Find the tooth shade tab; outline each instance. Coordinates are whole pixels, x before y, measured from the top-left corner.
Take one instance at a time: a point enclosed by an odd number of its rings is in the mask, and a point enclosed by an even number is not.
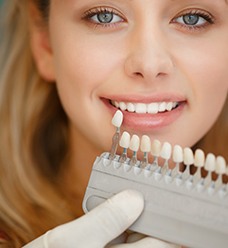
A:
[[[224,158],[225,157],[219,156],[216,158],[216,165],[215,172],[218,174],[225,174],[226,172],[226,162]]]
[[[130,143],[129,147],[132,151],[137,152],[139,149],[140,143],[140,139],[137,135],[133,135],[130,141]]]
[[[159,140],[155,139],[152,143],[151,148],[151,154],[155,157],[156,157],[160,156],[161,146],[161,142]]]
[[[173,149],[173,161],[176,163],[182,163],[184,159],[183,156],[183,150],[181,146],[177,145],[175,145]]]
[[[186,165],[190,165],[194,164],[194,157],[192,149],[191,149],[187,147],[185,148],[184,149],[184,164]]]
[[[172,147],[170,143],[166,142],[165,142],[162,147],[160,154],[161,157],[166,160],[169,160],[171,156],[172,152]]]
[[[116,128],[120,128],[122,124],[123,120],[123,115],[121,111],[119,110],[118,109],[112,119],[112,122],[113,126],[118,127]]]
[[[208,154],[207,154],[205,162],[205,169],[210,172],[211,172],[215,171],[216,165],[216,159],[214,154],[210,153]]]
[[[129,133],[125,131],[125,133],[124,131],[120,139],[119,143],[120,147],[125,148],[127,148],[125,149],[129,148],[130,142],[130,134]]]
[[[149,137],[150,136],[144,135],[143,135],[141,139],[140,151],[141,150],[143,152],[150,152],[151,150],[151,141]]]
[[[205,162],[205,154],[201,149],[197,149],[195,152],[195,159],[194,164],[197,168],[198,167],[202,168],[204,166]]]

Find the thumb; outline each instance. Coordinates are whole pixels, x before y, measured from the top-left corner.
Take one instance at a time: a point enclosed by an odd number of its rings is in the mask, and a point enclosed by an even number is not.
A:
[[[76,245],[81,248],[86,247],[101,248],[124,232],[139,216],[143,209],[144,203],[142,194],[136,191],[131,190],[127,190],[117,194],[100,205],[82,217],[72,222],[56,228],[49,233],[48,244],[49,242],[49,247],[73,247],[72,245]],[[62,246],[60,244],[63,242]]]
[[[98,247],[104,246],[109,242],[117,237],[122,233],[138,218],[141,213],[143,209],[144,203],[143,199],[142,194],[136,191],[131,190],[127,190],[120,193],[116,195],[109,199],[105,202],[94,209],[81,219],[90,226],[88,230],[90,239],[94,244],[99,242]]]

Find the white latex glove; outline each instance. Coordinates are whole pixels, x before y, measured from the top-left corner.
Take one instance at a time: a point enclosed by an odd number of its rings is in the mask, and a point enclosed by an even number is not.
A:
[[[142,211],[144,206],[144,201],[141,194],[132,190],[126,190],[116,195],[94,209],[87,214],[76,220],[66,224],[59,226],[48,232],[39,238],[28,244],[23,248],[77,248],[75,247],[84,248],[102,248],[121,234],[138,218]],[[151,238],[144,238],[134,243],[113,245],[109,246],[113,248],[130,247],[138,247],[144,248],[148,247],[155,248],[174,248],[174,246],[161,246],[159,242]],[[162,244],[166,244],[163,241]]]
[[[111,246],[108,248],[181,248],[181,246],[168,243],[162,241],[151,237],[147,237],[144,235],[136,233],[134,233],[128,237],[127,242],[129,244],[120,244]],[[182,248],[184,248],[183,246]]]

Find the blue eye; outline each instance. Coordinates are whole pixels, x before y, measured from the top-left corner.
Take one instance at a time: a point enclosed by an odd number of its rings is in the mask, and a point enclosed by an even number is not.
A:
[[[94,22],[102,24],[113,23],[121,22],[122,20],[122,18],[115,14],[110,12],[102,12],[100,13],[94,14],[91,18]]]
[[[214,22],[214,17],[209,13],[206,11],[197,9],[195,10],[189,10],[189,11],[179,15],[178,17],[174,18],[172,22],[178,24],[179,24],[183,27],[190,29],[198,29],[203,28],[210,24],[213,24]]]
[[[207,23],[208,22],[205,18],[205,17],[200,16],[197,14],[186,14],[182,16],[181,16],[177,18],[176,17],[176,22],[189,26],[201,26]]]
[[[94,20],[95,18],[95,21],[99,21],[101,23],[110,23],[112,22],[114,17],[113,13],[105,12],[97,14],[91,18]]]
[[[118,15],[120,14],[114,13],[114,10],[110,10],[103,8],[97,8],[95,9],[90,10],[85,14],[85,18],[88,20],[93,22],[94,23],[101,25],[109,24],[113,24],[121,22],[123,22],[123,18]]]

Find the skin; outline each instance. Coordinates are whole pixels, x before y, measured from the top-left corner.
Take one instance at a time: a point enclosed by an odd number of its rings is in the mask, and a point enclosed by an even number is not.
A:
[[[111,124],[111,119],[116,110],[106,99],[124,101],[146,103],[168,101],[182,101],[181,107],[169,113],[167,117],[161,114],[156,116],[124,113],[125,120],[123,124],[123,129],[139,135],[146,134],[161,141],[168,141],[172,144],[178,144],[184,147],[193,145],[207,132],[216,120],[226,99],[228,90],[228,55],[227,51],[228,37],[228,4],[223,0],[213,1],[209,0],[195,1],[182,0],[178,1],[166,0],[161,1],[151,0],[134,0],[130,1],[114,0],[70,0],[66,1],[56,0],[51,3],[49,26],[44,29],[32,28],[32,44],[34,56],[41,75],[49,81],[55,81],[64,108],[70,120],[71,157],[63,176],[69,182],[74,181],[78,184],[69,187],[78,199],[82,197],[94,158],[103,151],[110,150],[112,136],[115,131]],[[111,24],[102,25],[96,22],[96,9],[103,9],[115,12],[115,18]],[[198,23],[190,28],[184,22],[182,16],[191,13],[199,17]],[[85,18],[85,13],[92,9],[95,15]]]

